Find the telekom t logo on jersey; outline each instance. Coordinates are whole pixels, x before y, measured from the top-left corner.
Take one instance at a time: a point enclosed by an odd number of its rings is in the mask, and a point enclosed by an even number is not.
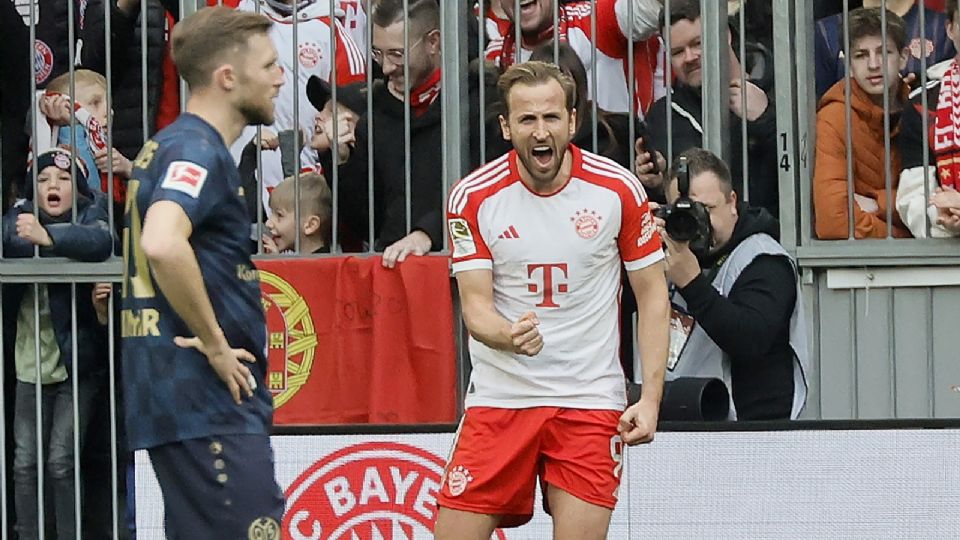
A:
[[[527,267],[528,278],[532,279],[534,283],[528,283],[528,291],[532,293],[542,292],[543,296],[542,302],[537,304],[537,307],[554,308],[560,307],[554,300],[554,294],[568,293],[568,284],[559,281],[568,277],[568,267],[567,263],[539,263],[537,264],[528,264]],[[557,273],[555,278],[555,269]]]

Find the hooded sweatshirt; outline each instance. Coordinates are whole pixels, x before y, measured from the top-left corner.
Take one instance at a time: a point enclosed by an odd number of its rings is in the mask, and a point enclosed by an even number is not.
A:
[[[790,321],[797,298],[797,277],[791,262],[787,256],[761,255],[742,271],[725,298],[711,284],[714,273],[738,245],[753,234],[765,234],[779,240],[779,223],[764,208],[739,207],[739,218],[729,242],[716,251],[698,257],[703,273],[678,291],[686,304],[686,309],[718,347],[731,357],[731,392],[739,420],[790,419],[794,394],[793,351],[790,345]]]
[[[855,80],[851,79],[851,140],[852,148],[854,193],[876,200],[879,208],[876,213],[867,213],[854,203],[855,238],[887,238],[887,211],[896,198],[901,168],[901,155],[898,139],[900,131],[900,114],[890,117],[890,137],[891,189],[889,199],[886,190],[887,181],[884,144],[884,108],[875,104]],[[813,188],[817,236],[821,239],[844,239],[848,237],[847,145],[845,101],[845,81],[841,80],[828,90],[821,100],[817,118],[816,160]],[[911,236],[901,220],[897,211],[893,210],[892,236],[902,238]],[[907,102],[909,89],[907,83],[901,83],[896,95],[891,95],[891,101]]]

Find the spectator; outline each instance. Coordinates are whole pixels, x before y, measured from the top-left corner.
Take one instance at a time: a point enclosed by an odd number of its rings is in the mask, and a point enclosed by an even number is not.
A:
[[[336,111],[335,113],[331,85],[320,78],[312,76],[307,85],[307,95],[311,102],[320,112],[315,116],[313,130],[309,145],[312,150],[316,151],[320,160],[329,163],[332,145],[331,141],[335,130],[339,145],[338,159],[341,163],[348,158],[356,142],[356,125],[367,109],[367,92],[365,83],[354,83],[338,88],[337,95]],[[337,130],[332,126],[337,122]]]
[[[48,124],[55,130],[51,138],[56,145],[73,147],[75,153],[85,164],[90,173],[88,179],[90,190],[105,191],[107,185],[101,185],[101,174],[106,175],[107,169],[106,127],[107,123],[107,82],[103,75],[89,70],[79,69],[74,72],[75,100],[70,97],[70,73],[65,73],[50,82],[39,106]],[[131,163],[118,152],[112,152],[114,172],[125,178],[130,177]],[[43,124],[38,121],[38,150],[44,150],[45,141],[40,141]],[[71,136],[71,121],[75,118],[75,134]]]
[[[634,39],[634,110],[642,117],[656,98],[660,97],[664,91],[662,67],[658,65],[660,46],[656,31],[656,15],[661,8],[658,0],[583,0],[560,3],[558,21],[553,21],[555,0],[525,0],[521,2],[520,30],[522,41],[519,54],[521,62],[528,60],[533,49],[556,38],[569,43],[586,67],[591,88],[589,95],[605,110],[613,112],[628,112],[630,108],[628,73],[629,35]],[[487,22],[486,28],[490,39],[485,56],[503,70],[513,63],[517,56],[515,28],[512,24],[502,33],[495,17]],[[514,0],[501,0],[500,7],[505,18],[513,22],[515,5]],[[595,44],[598,88],[593,88],[593,54]],[[596,9],[596,38],[591,40],[593,5]],[[633,21],[628,20],[632,1]]]
[[[36,539],[44,521],[37,508],[38,456],[38,437],[42,440],[45,474],[50,479],[54,503],[52,511],[58,538],[73,538],[76,534],[74,506],[74,432],[75,427],[82,444],[90,414],[105,369],[106,331],[98,324],[91,298],[92,285],[77,284],[75,301],[69,283],[36,286],[8,284],[4,294],[4,314],[17,320],[14,361],[16,365],[14,491],[19,539]],[[38,172],[37,195],[32,195],[32,184],[27,186],[27,201],[7,212],[3,222],[3,253],[9,257],[31,257],[38,246],[41,256],[54,256],[89,262],[103,261],[111,255],[113,243],[105,211],[92,200],[83,163],[74,159],[71,153],[61,149],[54,149],[39,155],[35,162]],[[40,376],[43,432],[37,432],[35,383]],[[77,413],[81,423],[74,427],[73,396],[71,379],[77,373]],[[71,223],[74,189],[76,193],[76,220]],[[73,343],[77,345],[77,365],[73,366]],[[71,163],[77,168],[76,183],[71,178]],[[70,330],[75,320],[76,336]]]
[[[673,297],[675,322],[686,318],[687,324],[672,324],[673,331],[681,332],[678,349],[671,348],[667,379],[686,377],[715,377],[723,380],[731,396],[730,420],[796,419],[803,407],[807,389],[808,353],[798,276],[795,264],[778,242],[779,224],[764,208],[752,208],[738,201],[728,167],[716,155],[701,149],[690,149],[679,155],[670,174],[667,198],[672,204],[681,196],[677,175],[679,157],[686,157],[689,198],[704,205],[709,226],[704,237],[710,241],[704,249],[693,248],[665,234],[667,278],[677,288]]]
[[[849,28],[851,47],[850,121],[852,130],[850,137],[852,157],[854,204],[854,238],[883,238],[887,236],[887,211],[889,204],[895,201],[901,166],[901,152],[896,144],[900,129],[900,116],[909,94],[909,85],[900,79],[899,71],[906,62],[908,51],[905,47],[905,28],[903,20],[891,11],[887,13],[887,43],[883,43],[880,8],[860,8],[849,13]],[[813,187],[817,236],[821,239],[842,239],[848,237],[850,218],[848,210],[847,146],[845,80],[840,80],[828,91],[821,101],[817,117],[816,163]],[[890,113],[890,155],[891,193],[886,192],[887,177],[884,141],[884,119]],[[910,237],[895,209],[891,231],[894,237]],[[885,112],[883,104],[885,94],[889,95],[890,110]],[[886,65],[882,56],[886,48]]]
[[[945,32],[946,19],[943,14],[928,7],[924,9],[925,28],[920,26],[920,7],[916,5],[915,0],[886,0],[886,8],[901,17],[905,21],[907,45],[910,53],[906,66],[900,70],[902,75],[907,76],[909,81],[920,76],[922,52],[926,51],[926,65],[930,66],[954,56],[956,49]],[[817,99],[821,99],[825,92],[838,81],[844,78],[845,66],[843,47],[844,36],[843,29],[843,13],[838,13],[817,21],[815,27],[815,54]],[[876,8],[882,5],[881,0],[863,0],[863,8]],[[925,40],[921,43],[921,29]]]
[[[270,196],[272,216],[266,223],[268,233],[263,236],[264,253],[281,253],[292,251],[303,254],[330,253],[332,198],[331,190],[323,176],[314,172],[296,178],[288,177],[273,190]],[[301,224],[297,225],[297,213]]]
[[[266,151],[262,153],[262,175],[260,179],[264,209],[269,207],[268,192],[296,170],[292,166],[298,153],[308,161],[301,161],[301,169],[313,170],[316,163],[308,157],[313,153],[303,153],[305,137],[296,135],[312,133],[316,112],[306,93],[307,83],[312,75],[330,81],[336,69],[336,84],[342,85],[366,81],[365,55],[337,17],[331,37],[329,2],[325,0],[298,3],[296,51],[294,50],[293,9],[292,0],[239,0],[238,11],[259,12],[276,22],[270,29],[270,38],[277,50],[285,82],[275,102],[275,121],[262,129],[263,146]],[[230,149],[239,164],[244,149],[254,138],[257,132],[256,127],[248,126]],[[280,133],[289,132],[285,137],[292,137],[294,150],[286,152],[276,151],[280,143]],[[294,107],[294,92],[298,94],[296,111]],[[289,160],[290,167],[283,167],[283,159]],[[363,14],[361,10],[347,10],[354,14]],[[352,23],[358,23],[362,20],[354,18]]]
[[[438,152],[444,145],[441,126],[441,92],[439,8],[435,0],[410,0],[408,13],[405,18],[402,0],[378,0],[371,9],[373,57],[382,67],[385,79],[376,81],[371,89],[372,109],[363,114],[356,123],[356,142],[339,171],[339,203],[344,225],[355,234],[363,236],[369,224],[368,197],[374,197],[374,250],[383,252],[383,264],[390,268],[411,254],[420,255],[443,248],[442,195],[443,178],[437,160]],[[405,89],[410,92],[410,147],[404,143]],[[476,88],[472,85],[469,89],[469,103],[471,124],[480,117]],[[471,125],[470,133],[471,162],[478,162],[479,149],[473,135],[480,130]],[[409,160],[411,174],[409,228],[408,224],[405,161]],[[373,167],[374,192],[368,191],[368,167]],[[404,50],[404,26],[409,21],[409,48]],[[369,137],[373,138],[374,153],[368,156],[367,148]],[[409,66],[409,81],[404,78],[404,62]],[[368,116],[372,116],[372,133],[368,132]]]
[[[663,175],[652,172],[666,170],[665,154],[668,137],[672,137],[673,153],[677,155],[690,148],[700,148],[703,144],[702,113],[701,29],[700,0],[674,0],[671,4],[671,18],[668,23],[661,11],[661,30],[665,33],[665,25],[670,23],[672,72],[675,77],[672,93],[672,133],[667,132],[667,105],[665,97],[653,104],[647,119],[647,135],[644,139],[648,151],[637,156],[636,173],[653,198],[663,200]],[[749,203],[765,208],[774,215],[778,215],[778,179],[776,139],[776,115],[771,88],[760,87],[749,73],[751,66],[741,64],[731,44],[732,36],[728,35],[728,49],[730,86],[729,107],[730,111],[729,130],[731,165],[734,188],[742,197],[745,180],[741,131],[743,120],[747,125],[747,151],[749,183]],[[744,68],[748,72],[746,86],[741,87],[741,72]],[[742,109],[745,94],[746,110]]]
[[[960,236],[960,202],[954,193],[960,186],[960,126],[954,118],[960,117],[960,108],[955,103],[960,92],[960,66],[956,57],[931,67],[928,73],[930,81],[926,89],[927,96],[929,136],[925,136],[922,113],[923,109],[921,90],[917,89],[911,95],[910,104],[904,108],[900,146],[902,157],[902,169],[896,201],[896,208],[910,232],[917,238],[936,237]],[[960,50],[960,17],[957,0],[946,0],[946,31],[956,49]],[[923,155],[925,143],[929,150],[926,162]],[[930,235],[927,234],[927,217],[930,221]],[[928,200],[926,193],[932,195]]]

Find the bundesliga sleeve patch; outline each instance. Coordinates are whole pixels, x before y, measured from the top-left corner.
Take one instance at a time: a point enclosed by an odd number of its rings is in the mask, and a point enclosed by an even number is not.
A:
[[[166,189],[170,189],[182,192],[194,198],[198,197],[205,181],[208,173],[207,169],[195,163],[184,161],[175,161],[170,163],[166,173],[161,183],[160,187]]]
[[[471,256],[477,253],[476,243],[467,221],[461,218],[448,219],[448,225],[453,246],[453,258],[459,258]]]

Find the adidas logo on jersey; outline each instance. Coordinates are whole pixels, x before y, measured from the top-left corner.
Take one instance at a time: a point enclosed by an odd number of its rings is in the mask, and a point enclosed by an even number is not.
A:
[[[520,237],[514,226],[512,225],[508,228],[497,237],[500,239],[519,239]]]

